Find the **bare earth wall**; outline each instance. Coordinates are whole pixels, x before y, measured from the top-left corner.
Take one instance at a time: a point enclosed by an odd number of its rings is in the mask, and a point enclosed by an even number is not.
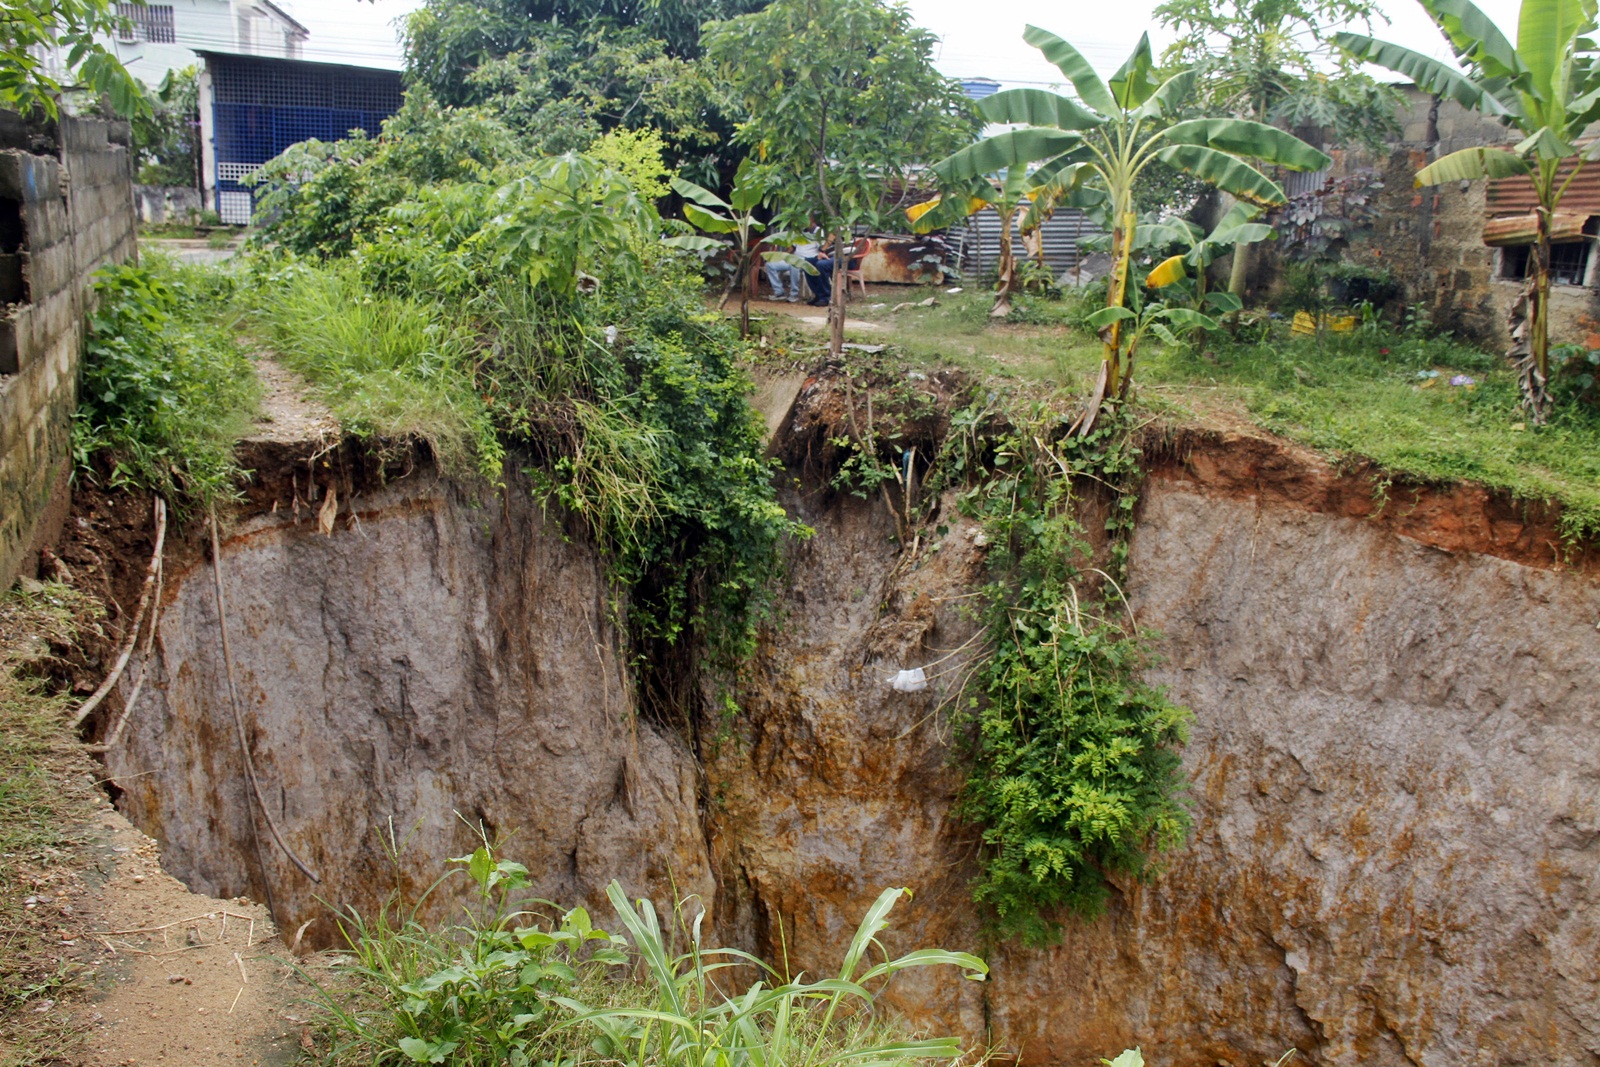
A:
[[[413,832],[399,880],[413,886],[469,842],[454,811],[514,834],[510,852],[533,868],[542,895],[593,902],[611,876],[662,901],[694,891],[712,905],[720,936],[813,973],[832,970],[863,911],[884,885],[911,885],[917,897],[897,911],[891,949],[934,944],[985,951],[995,972],[983,986],[929,971],[907,974],[891,999],[915,1019],[995,1040],[1033,1064],[1084,1063],[1138,1042],[1165,1064],[1246,1066],[1296,1045],[1319,1065],[1600,1062],[1600,809],[1600,597],[1589,558],[1562,566],[1545,522],[1474,490],[1397,492],[1380,511],[1367,481],[1263,438],[1195,438],[1159,462],[1146,487],[1130,567],[1135,612],[1166,635],[1156,678],[1196,712],[1186,763],[1193,777],[1194,837],[1156,883],[1123,886],[1106,915],[1046,950],[988,946],[968,895],[975,841],[949,810],[960,779],[939,705],[959,677],[960,654],[930,669],[936,683],[921,694],[893,692],[889,675],[958,650],[974,632],[959,599],[982,577],[983,547],[947,507],[948,538],[913,567],[899,567],[883,507],[802,483],[786,501],[818,534],[792,549],[783,609],[740,693],[745,713],[708,759],[703,787],[684,743],[631,717],[594,557],[517,492],[497,502],[419,472],[357,494],[330,537],[317,532],[304,477],[260,491],[224,545],[224,581],[253,752],[276,819],[326,880],[312,888],[273,856],[267,865],[286,927],[314,914],[313,892],[370,909],[395,881],[375,831]],[[169,868],[208,893],[259,895],[236,742],[224,695],[208,566],[200,556],[169,581],[154,689],[112,766],[133,819],[163,842]]]

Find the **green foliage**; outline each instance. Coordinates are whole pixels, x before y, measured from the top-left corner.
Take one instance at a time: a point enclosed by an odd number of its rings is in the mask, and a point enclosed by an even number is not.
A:
[[[531,453],[535,492],[580,517],[605,555],[633,645],[645,706],[667,720],[682,719],[689,691],[674,688],[683,670],[731,668],[749,647],[780,537],[799,532],[775,501],[744,374],[735,365],[740,345],[718,313],[708,311],[686,257],[660,246],[658,217],[622,174],[587,157],[571,155],[532,161],[451,163],[449,148],[482,114],[410,103],[426,121],[407,146],[383,144],[360,163],[328,171],[282,198],[275,233],[306,236],[309,251],[349,257],[325,270],[304,261],[262,259],[266,280],[251,296],[264,303],[272,344],[315,384],[350,427],[379,438],[425,437],[449,464],[467,460],[498,482],[503,443]],[[649,136],[618,139],[648,148]],[[372,142],[344,141],[365,153]]]
[[[113,50],[101,42],[113,36],[121,22],[111,0],[32,0],[21,4],[7,4],[0,18],[0,106],[27,114],[37,108],[53,120],[58,114],[58,95],[79,88],[108,97],[116,113],[126,116],[144,113],[149,107],[136,80],[127,72]],[[53,76],[46,64],[46,57],[59,49],[71,79],[64,83]]]
[[[527,159],[511,130],[482,109],[441,107],[425,94],[412,91],[396,114],[385,121],[381,138],[374,140],[358,129],[345,139],[331,144],[313,139],[292,146],[253,174],[258,194],[259,240],[301,254],[344,256],[354,249],[356,235],[376,230],[390,208],[437,185],[486,180],[497,167]]]
[[[766,0],[669,0],[659,3],[556,4],[523,0],[432,0],[405,22],[407,69],[410,82],[450,105],[483,105],[507,123],[536,155],[588,150],[598,136],[616,129],[655,130],[662,138],[670,169],[712,184],[725,171],[724,154],[733,131],[723,90],[698,52],[700,23],[758,9]]]
[[[591,145],[586,154],[598,164],[619,174],[626,179],[640,199],[649,202],[659,201],[667,195],[669,175],[663,160],[664,143],[659,132],[653,129],[631,130],[618,128],[606,133]]]
[[[1372,0],[1167,0],[1155,9],[1156,19],[1179,35],[1163,56],[1163,62],[1193,66],[1200,71],[1200,95],[1214,112],[1247,116],[1293,129],[1319,126],[1341,143],[1355,142],[1375,151],[1399,132],[1393,115],[1399,100],[1393,91],[1377,83],[1332,42],[1333,31],[1357,25],[1370,30],[1373,20],[1385,18]]]
[[[190,66],[168,72],[159,87],[148,95],[150,107],[147,113],[135,114],[132,120],[132,145],[136,156],[137,180],[143,184],[198,187],[199,138],[198,89],[198,69]]]
[[[81,476],[106,480],[112,487],[138,487],[164,494],[179,512],[232,496],[239,471],[233,455],[233,444],[255,409],[258,387],[250,360],[214,312],[233,295],[232,276],[146,257],[146,264],[113,266],[96,273],[96,306],[89,319],[73,445]]]
[[[491,482],[499,482],[504,451],[491,415],[472,383],[472,368],[477,357],[476,338],[466,325],[441,316],[437,305],[365,289],[348,263],[324,269],[293,262],[257,271],[252,280],[270,348],[282,362],[313,383],[319,399],[333,411],[346,431],[390,447],[417,437],[427,442],[444,469],[455,472],[474,469]]]
[[[343,927],[354,957],[345,970],[353,990],[319,988],[337,1064],[448,1063],[462,1065],[623,1064],[629,1067],[753,1067],[789,1063],[834,1067],[849,1063],[893,1064],[958,1057],[962,1051],[956,1038],[911,1039],[871,1017],[874,1001],[894,972],[916,967],[951,965],[980,980],[987,965],[967,953],[928,948],[873,965],[867,957],[887,923],[887,914],[908,889],[885,889],[858,929],[836,979],[790,979],[745,952],[701,945],[701,913],[676,915],[678,932],[688,934],[688,951],[675,951],[649,900],[629,901],[616,881],[606,891],[631,941],[596,928],[582,907],[541,921],[544,902],[526,900],[529,879],[523,865],[502,860],[488,844],[452,861],[472,877],[476,900],[461,924],[432,932],[392,901],[371,923],[349,915]],[[715,973],[737,964],[754,967],[762,979],[737,996],[722,992]]]
[[[1058,936],[1057,907],[1093,916],[1107,897],[1107,876],[1148,876],[1155,856],[1182,843],[1190,821],[1181,799],[1185,782],[1176,748],[1185,740],[1188,713],[1141,680],[1151,635],[1130,632],[1120,616],[1120,577],[1140,473],[1138,449],[1131,444],[1126,424],[1105,419],[1089,435],[1069,436],[1058,420],[1046,419],[1005,434],[992,443],[992,470],[960,498],[962,512],[981,521],[990,540],[991,583],[984,589],[983,618],[991,651],[972,679],[970,769],[957,810],[982,830],[982,873],[974,896],[994,909],[998,931],[1040,945]],[[1111,492],[1109,573],[1090,566],[1091,550],[1076,516],[1075,477],[1091,478]],[[981,424],[982,415],[967,411],[953,419],[952,430]],[[955,447],[971,449],[974,436],[953,433]],[[1083,590],[1097,586],[1102,600],[1086,600]]]
[[[800,226],[813,217],[831,232],[859,225],[883,224],[902,207],[910,168],[954,150],[977,133],[978,121],[958,83],[938,73],[931,62],[936,37],[913,23],[908,9],[875,0],[776,0],[759,12],[705,26],[705,50],[729,83],[745,115],[735,139],[777,170],[785,221]]]

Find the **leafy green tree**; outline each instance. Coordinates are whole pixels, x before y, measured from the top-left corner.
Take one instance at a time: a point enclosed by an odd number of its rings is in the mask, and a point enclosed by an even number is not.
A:
[[[845,235],[855,227],[883,222],[903,208],[911,167],[949,152],[977,133],[976,116],[957,83],[939,73],[931,63],[936,37],[913,23],[907,8],[874,0],[777,0],[762,11],[706,26],[703,40],[707,54],[730,85],[744,116],[735,139],[773,167],[780,181],[777,197],[787,221],[798,226],[814,220],[833,236],[833,258],[839,273],[844,267]],[[835,284],[830,314],[832,351],[838,352],[843,340],[845,286]]]
[[[1316,170],[1332,162],[1328,156],[1286,132],[1252,119],[1204,118],[1171,121],[1193,92],[1200,73],[1194,68],[1180,70],[1159,82],[1147,34],[1109,81],[1103,80],[1078,50],[1056,35],[1030,25],[1023,36],[1061,70],[1077,91],[1077,100],[1038,89],[1010,89],[981,101],[980,110],[991,122],[1027,124],[976,143],[933,165],[940,181],[962,187],[974,177],[1038,161],[1040,176],[1072,189],[1090,185],[1105,197],[1112,221],[1112,260],[1107,307],[1121,307],[1125,302],[1131,253],[1137,236],[1134,189],[1141,172],[1158,160],[1248,202],[1265,206],[1285,203],[1282,188],[1245,160],[1257,160],[1299,170]],[[1106,397],[1123,397],[1129,384],[1122,319],[1116,317],[1099,329],[1104,348],[1101,372],[1089,405],[1075,427],[1080,434],[1090,431]]]
[[[138,180],[143,184],[199,187],[199,159],[198,70],[193,65],[179,70],[169,71],[158,88],[149,93],[150,110],[146,113],[135,115],[132,120],[133,147],[136,154]]]
[[[766,0],[601,0],[591,3],[538,0],[432,0],[405,20],[407,78],[446,105],[486,105],[534,146],[535,155],[585,150],[598,136],[615,128],[654,129],[661,134],[670,166],[715,183],[731,175],[733,163],[723,155],[734,131],[720,92],[699,52],[699,32],[702,22],[758,9]]]
[[[58,112],[57,96],[65,90],[82,89],[108,97],[114,110],[121,115],[140,114],[149,109],[138,84],[101,40],[113,35],[120,23],[112,0],[27,0],[20,4],[7,4],[0,12],[0,106],[26,113],[37,107],[53,120]],[[48,71],[43,56],[59,50],[65,57],[65,66],[75,80],[63,83]]]
[[[1337,141],[1357,141],[1375,150],[1398,130],[1393,118],[1396,102],[1394,92],[1378,84],[1332,41],[1333,30],[1347,26],[1371,26],[1373,19],[1383,17],[1373,0],[1167,0],[1154,10],[1159,21],[1180,35],[1162,59],[1199,70],[1198,95],[1211,113],[1225,113],[1291,128],[1314,126],[1326,129]],[[1248,246],[1241,246],[1235,253],[1229,289],[1242,296],[1248,270]]]
[[[1417,187],[1490,178],[1528,178],[1537,197],[1536,236],[1531,276],[1522,302],[1525,310],[1509,354],[1519,370],[1524,408],[1536,425],[1546,422],[1549,404],[1549,310],[1551,226],[1564,194],[1581,169],[1600,156],[1600,140],[1579,146],[1577,140],[1600,115],[1600,55],[1589,35],[1597,28],[1594,0],[1523,0],[1515,46],[1471,0],[1420,0],[1446,38],[1463,69],[1459,70],[1407,48],[1351,33],[1338,34],[1337,42],[1358,58],[1385,66],[1413,80],[1421,89],[1490,115],[1525,136],[1514,146],[1463,149],[1438,159],[1416,174]]]

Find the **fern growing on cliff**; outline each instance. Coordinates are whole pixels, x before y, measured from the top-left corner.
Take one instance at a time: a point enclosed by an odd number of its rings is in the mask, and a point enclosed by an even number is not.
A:
[[[963,496],[963,511],[983,522],[993,545],[983,613],[992,652],[973,677],[969,770],[958,812],[981,829],[983,847],[976,899],[992,907],[998,932],[1040,945],[1058,936],[1060,907],[1086,917],[1099,913],[1108,895],[1108,876],[1145,876],[1157,855],[1182,843],[1189,825],[1179,753],[1190,714],[1140,678],[1148,659],[1148,634],[1128,629],[1115,576],[1088,566],[1091,551],[1078,519],[1072,477],[1087,475],[1109,490],[1110,569],[1120,571],[1139,466],[1125,427],[1111,423],[1084,438],[1060,438],[1041,426],[1024,427],[997,442],[994,474]]]

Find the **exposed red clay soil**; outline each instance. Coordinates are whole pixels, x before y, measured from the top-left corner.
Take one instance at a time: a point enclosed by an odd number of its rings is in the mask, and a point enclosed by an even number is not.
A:
[[[1144,447],[1151,477],[1191,483],[1213,494],[1312,512],[1370,520],[1399,535],[1448,553],[1477,553],[1546,569],[1569,569],[1588,574],[1600,572],[1600,562],[1593,545],[1564,543],[1559,524],[1561,512],[1557,505],[1513,499],[1510,494],[1473,483],[1437,485],[1408,480],[1365,460],[1338,468],[1313,451],[1261,432],[1184,428]]]

